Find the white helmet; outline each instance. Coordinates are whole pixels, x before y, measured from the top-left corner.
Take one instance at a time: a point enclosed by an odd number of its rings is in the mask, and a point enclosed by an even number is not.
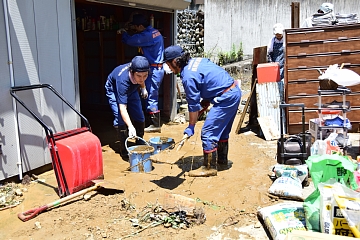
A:
[[[283,24],[279,23],[276,23],[273,27],[273,31],[274,35],[277,34],[283,34],[284,28]]]

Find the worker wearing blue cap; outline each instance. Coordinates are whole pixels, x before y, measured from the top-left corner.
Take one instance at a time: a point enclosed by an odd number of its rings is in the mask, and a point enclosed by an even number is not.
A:
[[[122,29],[118,32],[122,33],[122,41],[126,44],[133,46],[140,47],[142,55],[149,60],[151,71],[145,84],[148,92],[148,98],[144,102],[146,110],[145,110],[151,120],[150,126],[146,127],[144,132],[161,132],[160,112],[158,102],[159,89],[163,79],[164,73],[162,66],[164,47],[164,41],[160,32],[149,25],[149,21],[141,14],[134,14],[131,24],[136,29],[136,33],[132,35],[128,34],[125,29]]]
[[[131,62],[116,67],[109,75],[105,85],[106,93],[109,103],[114,115],[114,126],[118,125],[117,129],[118,137],[120,144],[120,155],[124,160],[128,160],[128,153],[125,146],[125,141],[128,136],[132,138],[136,136],[142,138],[144,134],[145,120],[142,108],[140,96],[138,91],[139,87],[145,87],[144,83],[148,76],[149,75],[150,67],[148,60],[142,56],[135,56]],[[144,89],[140,91],[144,93]]]
[[[179,46],[171,46],[165,49],[164,58],[164,68],[166,72],[170,71],[176,74],[180,73],[180,77],[184,88],[188,105],[189,115],[189,125],[184,131],[184,135],[190,137],[194,135],[194,131],[198,116],[199,111],[210,103],[214,104],[208,113],[201,131],[201,135],[204,158],[203,166],[199,169],[193,170],[189,172],[189,176],[195,177],[216,176],[218,167],[227,169],[228,165],[228,141],[232,125],[237,112],[241,96],[241,89],[236,84],[233,78],[221,67],[205,58],[190,58],[190,54],[186,52]]]

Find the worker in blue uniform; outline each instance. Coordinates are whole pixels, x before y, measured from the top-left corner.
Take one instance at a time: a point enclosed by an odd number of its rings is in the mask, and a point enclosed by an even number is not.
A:
[[[118,137],[120,144],[120,155],[124,160],[128,160],[128,153],[125,145],[125,141],[128,136],[132,138],[136,136],[143,138],[144,133],[145,121],[141,103],[140,95],[148,94],[146,92],[144,81],[149,77],[150,67],[148,60],[142,56],[135,56],[131,62],[116,67],[109,75],[105,85],[106,93],[109,103],[114,115],[114,126],[117,126]],[[140,94],[139,93],[139,87],[140,89]]]
[[[160,109],[159,111],[158,101],[159,89],[163,79],[164,73],[162,66],[164,49],[164,42],[163,37],[158,30],[149,25],[149,21],[141,14],[134,14],[131,24],[135,30],[136,33],[132,35],[128,34],[125,29],[121,29],[122,37],[122,41],[127,45],[139,47],[141,54],[148,59],[150,63],[151,73],[149,74],[148,79],[145,83],[149,96],[143,103],[146,114],[151,118],[151,124],[145,130],[145,132],[161,132]]]
[[[189,176],[195,177],[212,176],[216,176],[218,167],[223,168],[228,168],[228,141],[232,125],[237,112],[241,97],[241,89],[236,84],[233,78],[225,70],[208,59],[204,58],[191,58],[189,53],[185,52],[180,46],[170,46],[165,49],[164,56],[164,68],[169,69],[176,74],[180,73],[180,77],[184,88],[188,105],[189,115],[189,124],[183,133],[189,137],[194,136],[194,131],[198,116],[199,111],[210,104],[214,104],[208,113],[201,131],[201,135],[204,158],[203,166],[199,169],[193,170],[189,172]]]

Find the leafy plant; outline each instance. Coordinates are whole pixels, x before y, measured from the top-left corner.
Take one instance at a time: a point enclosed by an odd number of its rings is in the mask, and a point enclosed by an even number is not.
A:
[[[240,42],[239,47],[236,53],[237,57],[238,62],[239,61],[243,60],[243,47],[242,42]]]
[[[234,62],[243,60],[243,51],[242,42],[240,42],[239,49],[238,47],[237,49],[235,44],[232,44],[232,47],[230,52],[225,52],[219,51],[217,55],[218,59],[218,65],[222,66],[226,64]]]

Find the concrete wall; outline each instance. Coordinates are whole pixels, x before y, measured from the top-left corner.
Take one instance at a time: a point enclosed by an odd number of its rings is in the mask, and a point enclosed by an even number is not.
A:
[[[272,28],[275,23],[280,22],[288,29],[291,25],[291,3],[297,1],[283,0],[205,0],[204,8],[205,14],[205,31],[204,42],[205,52],[210,53],[216,56],[219,51],[226,52],[230,52],[231,48],[234,43],[237,48],[242,41],[244,54],[253,54],[253,48],[267,45],[273,35]],[[334,4],[334,12],[343,14],[350,13],[355,13],[360,14],[360,5],[358,0],[348,0],[346,1],[338,0],[328,1]],[[300,26],[305,19],[317,11],[322,3],[327,1],[304,0],[300,1]]]

